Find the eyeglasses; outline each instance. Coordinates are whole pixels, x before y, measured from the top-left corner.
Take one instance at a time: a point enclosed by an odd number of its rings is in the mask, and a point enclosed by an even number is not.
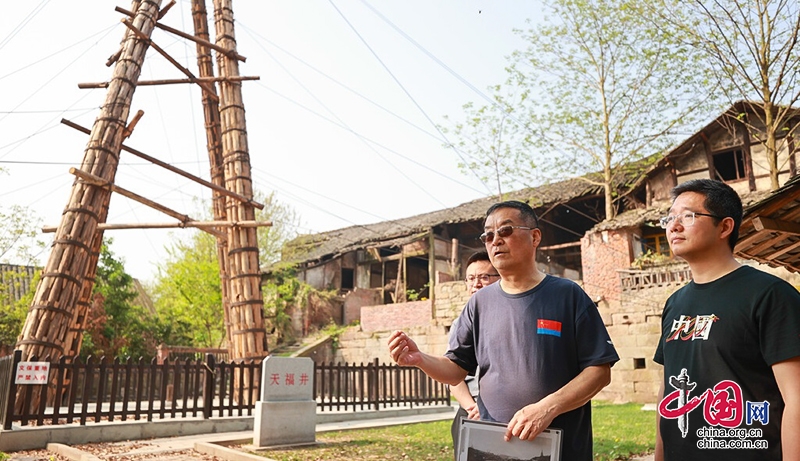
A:
[[[481,242],[485,243],[487,242],[493,242],[495,235],[499,237],[504,238],[509,236],[513,233],[513,229],[520,229],[531,230],[535,228],[530,227],[520,226],[506,225],[498,228],[494,231],[488,231],[481,234],[479,238]]]
[[[660,218],[659,223],[661,228],[667,229],[670,224],[675,223],[679,223],[686,227],[691,226],[694,224],[696,216],[706,216],[718,219],[724,219],[724,217],[706,213],[694,212],[687,212],[676,215],[670,215]]]
[[[466,277],[465,281],[467,285],[472,286],[479,280],[483,286],[489,283],[493,277],[499,277],[499,274],[479,274],[477,275],[471,275]]]

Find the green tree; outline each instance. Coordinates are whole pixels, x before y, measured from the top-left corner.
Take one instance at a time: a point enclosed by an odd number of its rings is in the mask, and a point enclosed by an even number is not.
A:
[[[311,333],[312,328],[321,328],[334,322],[331,308],[336,301],[337,295],[336,290],[320,291],[297,279],[295,267],[288,263],[280,263],[273,266],[268,276],[262,286],[265,316],[270,326],[269,330],[276,345],[291,344],[296,340],[297,334],[292,321],[293,313],[301,311],[301,316],[304,321],[301,334],[306,335]]]
[[[713,70],[729,103],[740,100],[753,101],[761,113],[737,114],[748,127],[751,137],[765,146],[772,189],[779,188],[778,173],[786,165],[779,165],[778,152],[782,143],[787,143],[798,135],[797,110],[792,107],[800,98],[800,3],[795,0],[691,0],[679,2],[642,2],[653,7],[648,11],[655,21],[676,32],[689,44],[702,52],[706,65]]]
[[[94,299],[88,314],[81,354],[84,357],[91,355],[95,356],[118,357],[126,356],[137,357],[142,356],[151,358],[154,354],[156,342],[152,331],[153,315],[135,302],[138,295],[132,276],[125,272],[124,261],[117,258],[110,248],[113,239],[105,239],[101,248],[93,291]]]
[[[168,258],[159,268],[159,272],[153,288],[162,336],[173,338],[168,343],[174,345],[192,345],[198,347],[221,347],[225,345],[226,336],[222,303],[221,284],[215,237],[205,232],[195,231],[188,240],[175,238],[167,249]],[[259,259],[261,266],[266,266],[280,259],[280,252],[284,242],[294,237],[300,224],[298,216],[292,208],[279,202],[273,193],[267,194],[256,192],[253,199],[265,205],[264,210],[256,210],[256,220],[261,221],[271,221],[273,226],[258,228]],[[202,202],[198,216],[210,217],[210,204]]]
[[[457,139],[450,147],[458,148],[462,160],[458,165],[463,174],[475,174],[487,187],[496,191],[498,200],[502,200],[503,193],[509,189],[516,189],[536,181],[536,165],[531,154],[533,146],[528,116],[523,105],[530,95],[527,89],[508,95],[502,95],[503,87],[499,85],[493,87],[493,104],[478,106],[471,102],[461,107],[468,115],[465,121],[455,123],[453,127],[442,126],[442,131],[446,133],[455,133]]]
[[[8,286],[0,284],[0,345],[9,346],[14,346],[21,332],[24,323],[38,283],[41,271],[37,270],[31,283],[27,294],[18,300],[14,301],[8,293]],[[21,278],[29,276],[25,273],[14,271],[6,272],[4,279],[13,284],[17,284],[21,283]]]
[[[173,330],[173,334],[190,340],[191,344],[177,344],[199,347],[220,347],[224,344],[225,336],[219,268],[216,251],[216,240],[212,235],[196,230],[189,239],[174,239],[167,251],[167,260],[160,266],[154,287],[154,301],[159,318],[163,322],[168,319],[179,327]]]
[[[263,210],[256,210],[256,220],[272,222],[272,226],[258,228],[257,236],[259,248],[259,262],[263,267],[281,260],[281,250],[284,243],[294,238],[298,235],[297,229],[301,226],[301,221],[295,210],[289,206],[278,201],[274,192],[267,194],[256,190],[254,199],[265,205]]]
[[[683,127],[692,122],[691,114],[705,101],[700,97],[704,74],[695,64],[694,49],[680,43],[670,32],[658,27],[644,17],[640,2],[631,0],[545,0],[544,5],[550,21],[533,24],[528,31],[516,31],[526,40],[527,48],[513,53],[508,69],[509,77],[505,84],[494,89],[494,105],[468,109],[467,122],[455,128],[461,139],[483,140],[504,167],[496,170],[498,176],[517,170],[527,181],[546,182],[549,178],[578,177],[603,189],[605,196],[605,219],[612,219],[616,213],[616,202],[623,198],[617,193],[633,173],[622,168],[660,151],[675,142]],[[510,146],[495,148],[503,138]]]
[[[0,262],[28,265],[35,264],[36,257],[41,252],[45,245],[44,241],[40,238],[38,230],[41,226],[41,220],[31,209],[18,205],[12,205],[7,207],[0,206]]]

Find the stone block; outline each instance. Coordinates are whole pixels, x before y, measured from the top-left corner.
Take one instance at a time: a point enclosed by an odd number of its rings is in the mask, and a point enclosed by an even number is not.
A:
[[[650,323],[645,322],[643,317],[642,321],[631,325],[631,334],[636,335],[660,335],[661,331],[660,328],[660,324]]]
[[[648,348],[652,348],[652,352],[654,353],[660,339],[660,334],[642,334],[636,336],[636,345],[642,347]]]
[[[644,314],[631,312],[622,312],[618,313],[612,314],[612,321],[613,325],[631,325],[645,322],[645,318]]]
[[[260,448],[273,446],[314,443],[316,432],[316,401],[294,401],[264,402],[258,401],[256,405],[254,416],[254,432],[253,445]]]
[[[269,355],[262,363],[262,375],[260,401],[295,401],[304,400],[313,401],[313,389],[314,363],[312,359],[307,357],[297,358],[281,357]]]
[[[619,351],[619,348],[633,347],[637,347],[637,339],[635,336],[628,334],[620,335],[622,334],[612,335],[611,338],[615,346]]]
[[[613,341],[617,338],[629,335],[629,331],[630,327],[629,325],[621,324],[613,324],[615,325],[610,325],[606,328]]]

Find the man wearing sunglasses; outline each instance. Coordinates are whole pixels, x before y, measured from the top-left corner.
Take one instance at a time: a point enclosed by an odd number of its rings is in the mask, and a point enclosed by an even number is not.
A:
[[[742,203],[737,193],[725,183],[709,179],[698,179],[681,183],[670,191],[673,201],[668,216],[661,219],[673,254],[684,259],[692,271],[692,281],[668,297],[662,315],[662,333],[653,360],[665,367],[659,395],[655,460],[660,461],[725,459],[731,461],[768,460],[800,461],[800,292],[784,280],[751,267],[740,265],[733,253],[743,216]]]
[[[466,379],[456,386],[450,386],[451,393],[459,403],[459,408],[454,418],[451,428],[454,450],[458,449],[458,442],[461,419],[480,419],[476,398],[478,394],[478,384],[474,374],[469,374]],[[492,265],[487,251],[480,251],[471,255],[468,259],[466,265],[465,283],[469,294],[472,295],[482,288],[499,280],[500,276]],[[459,319],[455,319],[451,326],[451,331],[456,331]]]
[[[397,363],[404,366],[416,366],[438,381],[452,384],[461,382],[468,372],[479,370],[480,395],[478,402],[481,420],[507,423],[505,438],[533,439],[549,426],[562,429],[562,460],[591,461],[593,457],[590,399],[610,382],[610,366],[619,359],[595,305],[580,287],[572,281],[544,274],[536,266],[536,251],[542,238],[535,212],[528,204],[517,201],[495,203],[487,210],[484,231],[481,236],[492,263],[501,277],[500,282],[481,289],[471,297],[459,318],[457,328],[451,332],[449,349],[443,357],[423,353],[404,332],[394,332],[389,339],[390,354]]]

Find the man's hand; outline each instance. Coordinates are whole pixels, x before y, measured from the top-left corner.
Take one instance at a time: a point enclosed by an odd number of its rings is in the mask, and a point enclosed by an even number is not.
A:
[[[478,409],[477,403],[473,403],[473,404],[466,407],[464,409],[467,413],[467,419],[474,420],[480,420],[479,407]]]
[[[422,355],[416,343],[407,336],[407,334],[401,331],[393,332],[388,341],[390,355],[397,364],[401,366],[418,366],[422,361]]]
[[[538,403],[529,405],[516,412],[514,416],[508,424],[506,432],[504,437],[505,441],[510,441],[512,437],[517,437],[523,440],[532,440],[548,427],[557,415],[555,410],[546,406],[540,402]]]

